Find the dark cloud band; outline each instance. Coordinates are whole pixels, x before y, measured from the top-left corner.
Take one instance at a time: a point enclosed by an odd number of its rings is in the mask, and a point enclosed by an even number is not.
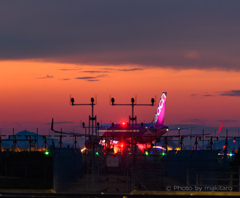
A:
[[[232,90],[230,91],[226,91],[219,94],[221,96],[231,96],[240,97],[240,90]]]
[[[46,79],[53,78],[53,76],[47,75],[44,77],[38,77],[35,79]]]
[[[240,44],[239,36],[240,32],[239,20],[240,16],[240,1],[234,0],[230,1],[216,0],[210,0],[193,1],[189,0],[179,1],[168,0],[164,1],[123,0],[119,1],[110,1],[104,0],[100,1],[49,1],[45,0],[39,1],[7,1],[1,2],[0,11],[0,23],[1,27],[0,38],[0,60],[31,59],[69,63],[101,65],[137,65],[181,69],[203,69],[240,70],[239,48]]]

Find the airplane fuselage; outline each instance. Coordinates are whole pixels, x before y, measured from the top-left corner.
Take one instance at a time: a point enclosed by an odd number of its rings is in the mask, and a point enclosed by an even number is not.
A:
[[[160,137],[168,131],[168,127],[163,125],[154,126],[151,122],[150,124],[146,124],[142,125],[141,124],[133,125],[134,126],[129,125],[117,124],[113,126],[111,125],[101,125],[99,131],[99,135],[103,136],[104,137],[108,137],[112,138],[116,140],[128,140],[133,139],[133,141],[141,144],[150,143],[154,141],[158,138]]]

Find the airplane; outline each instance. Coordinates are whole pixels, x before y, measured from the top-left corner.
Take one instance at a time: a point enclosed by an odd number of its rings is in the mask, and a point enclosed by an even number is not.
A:
[[[98,137],[95,135],[84,134],[78,133],[57,131],[53,129],[53,118],[52,121],[51,130],[57,133],[73,135],[74,136],[84,136],[89,138],[85,143],[85,147],[88,149],[92,149],[92,146],[96,147],[100,142],[102,143],[112,141],[121,143],[121,145],[134,143],[135,144],[147,144],[152,148],[153,144],[156,140],[170,130],[167,126],[163,125],[164,121],[165,109],[166,104],[167,92],[163,92],[160,100],[153,120],[151,123],[131,124],[127,123],[115,124],[103,124],[98,127],[98,132],[102,135]]]
[[[165,110],[166,102],[167,92],[163,92],[156,111],[153,121],[150,123],[133,124],[133,125],[124,122],[120,124],[107,124],[101,125],[99,132],[104,134],[101,135],[104,137],[114,137],[114,139],[117,139],[128,140],[133,138],[134,143],[143,144],[151,143],[169,131],[169,129],[167,126],[163,125],[164,121]]]

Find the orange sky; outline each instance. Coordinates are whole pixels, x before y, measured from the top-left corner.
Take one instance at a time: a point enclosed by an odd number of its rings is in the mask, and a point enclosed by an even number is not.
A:
[[[0,80],[0,87],[1,93],[0,102],[1,106],[0,127],[4,131],[8,132],[16,127],[16,131],[25,129],[34,131],[37,127],[43,131],[47,131],[51,127],[45,123],[51,123],[51,118],[54,117],[56,122],[75,122],[67,124],[57,125],[58,128],[78,130],[79,123],[81,120],[86,122],[91,112],[90,106],[72,107],[69,103],[70,95],[75,98],[75,103],[90,103],[90,98],[97,96],[97,104],[95,107],[95,112],[98,117],[98,121],[103,123],[118,122],[123,119],[127,120],[131,112],[131,107],[113,107],[109,105],[109,99],[110,95],[115,98],[116,103],[130,103],[131,98],[137,96],[137,103],[150,103],[151,98],[156,96],[158,102],[163,91],[168,93],[165,120],[165,124],[201,124],[212,126],[216,126],[220,125],[220,120],[234,120],[234,122],[226,122],[226,126],[238,126],[239,115],[237,108],[240,104],[239,97],[219,96],[221,92],[239,89],[238,85],[240,84],[239,72],[231,72],[211,70],[183,70],[163,69],[155,67],[142,67],[129,65],[121,66],[97,66],[66,64],[31,61],[26,60],[24,61],[4,61],[0,62],[1,67]],[[138,122],[151,122],[155,113],[156,107],[136,107],[135,112],[138,117]],[[90,79],[99,81],[89,81],[82,79],[75,79],[79,77],[96,77]],[[198,121],[192,123],[191,119],[197,119]],[[132,71],[126,71],[126,70],[136,68]]]

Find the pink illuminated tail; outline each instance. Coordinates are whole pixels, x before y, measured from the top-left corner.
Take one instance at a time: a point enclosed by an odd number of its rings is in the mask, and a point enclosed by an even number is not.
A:
[[[159,104],[157,108],[157,110],[154,117],[154,121],[153,122],[158,125],[163,125],[164,121],[165,109],[166,102],[167,92],[163,92],[161,98],[159,102]]]

